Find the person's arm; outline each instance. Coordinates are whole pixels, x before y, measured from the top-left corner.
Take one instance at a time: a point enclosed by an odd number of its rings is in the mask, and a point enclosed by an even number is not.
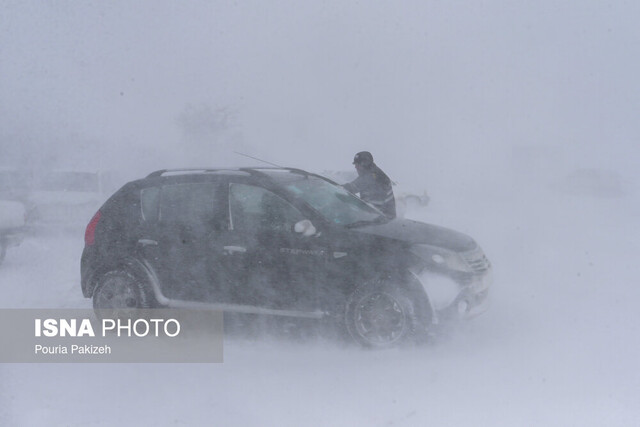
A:
[[[361,187],[362,181],[360,176],[351,182],[342,185],[346,190],[354,194],[359,192],[361,191]]]

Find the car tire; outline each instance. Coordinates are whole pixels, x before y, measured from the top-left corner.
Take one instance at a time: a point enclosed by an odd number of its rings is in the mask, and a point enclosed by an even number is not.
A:
[[[150,308],[154,307],[154,298],[151,290],[148,284],[130,272],[124,269],[110,271],[102,276],[93,293],[93,306],[96,311],[103,311],[107,310],[116,312]]]
[[[348,299],[345,315],[346,328],[352,338],[363,346],[373,348],[386,348],[398,345],[411,339],[415,336],[418,324],[418,318],[414,304],[407,291],[393,283],[388,279],[384,279],[366,283],[358,286]]]

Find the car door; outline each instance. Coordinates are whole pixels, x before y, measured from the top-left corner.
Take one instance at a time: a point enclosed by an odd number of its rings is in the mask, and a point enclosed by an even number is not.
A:
[[[235,266],[235,270],[242,272],[240,287],[236,291],[237,302],[241,304],[279,310],[314,310],[316,306],[316,279],[323,269],[327,254],[317,239],[295,232],[295,225],[306,218],[299,210],[284,197],[276,192],[253,183],[233,181],[228,184],[230,221],[229,236],[225,239],[228,252],[228,257]]]
[[[142,230],[138,244],[145,260],[150,263],[159,277],[161,290],[164,296],[172,300],[206,302],[225,301],[228,290],[224,287],[228,283],[223,265],[211,263],[217,258],[210,256],[218,250],[219,237],[227,221],[226,201],[220,198],[219,184],[213,180],[203,182],[183,182],[166,184],[141,190]]]

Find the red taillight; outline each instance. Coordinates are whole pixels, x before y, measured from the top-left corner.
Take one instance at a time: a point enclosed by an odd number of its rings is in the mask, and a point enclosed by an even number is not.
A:
[[[85,246],[92,246],[95,242],[95,231],[101,216],[101,212],[97,211],[86,227],[85,236]]]

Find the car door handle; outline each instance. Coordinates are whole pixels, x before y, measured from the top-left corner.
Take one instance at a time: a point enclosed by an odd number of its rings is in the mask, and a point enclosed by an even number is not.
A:
[[[223,248],[225,252],[225,253],[230,254],[237,253],[235,252],[244,253],[248,250],[244,247],[238,246],[224,246]]]
[[[143,246],[154,245],[158,246],[158,242],[154,240],[150,239],[139,239],[138,242],[140,244]]]

